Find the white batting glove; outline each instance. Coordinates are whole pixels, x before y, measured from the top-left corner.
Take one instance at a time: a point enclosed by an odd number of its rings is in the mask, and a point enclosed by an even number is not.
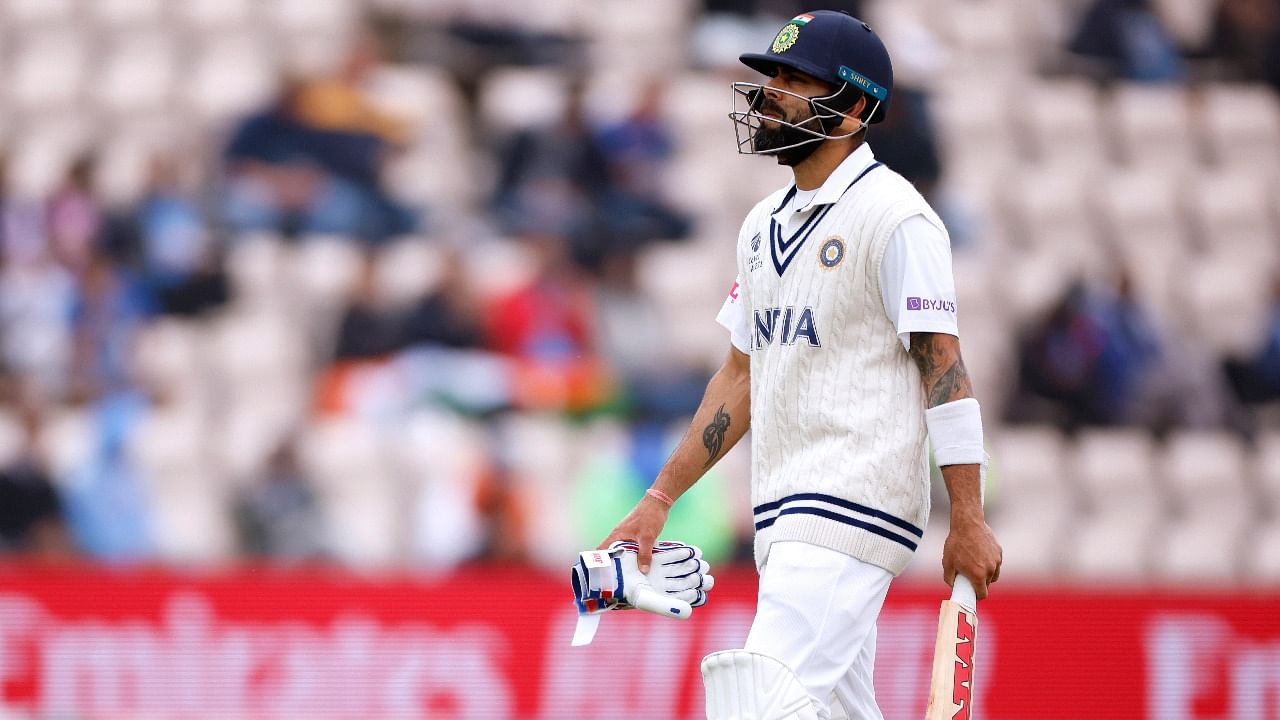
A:
[[[714,585],[714,578],[710,573],[710,566],[702,557],[702,551],[696,546],[673,541],[659,541],[653,548],[653,562],[648,573],[642,577],[644,582],[667,595],[681,600],[696,608],[706,604],[708,592]],[[638,559],[639,546],[631,541],[617,541],[610,546],[610,551],[621,549]]]
[[[688,544],[664,541],[656,544],[653,552],[655,561],[647,575],[638,570],[638,545],[620,540],[612,544],[607,550],[583,551],[572,569],[571,578],[579,618],[572,645],[588,644],[594,636],[602,613],[612,610],[639,609],[678,619],[686,619],[691,616],[692,608],[706,603],[706,592],[714,585],[714,578],[709,575],[709,566],[701,557],[701,550]]]

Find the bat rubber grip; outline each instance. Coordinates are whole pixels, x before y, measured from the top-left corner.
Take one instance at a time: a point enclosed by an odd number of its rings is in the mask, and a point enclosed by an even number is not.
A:
[[[629,601],[638,609],[682,620],[690,619],[692,611],[691,606],[686,602],[660,592],[647,585],[641,585],[635,589]]]
[[[953,582],[953,589],[951,597],[951,601],[964,607],[971,612],[976,612],[976,593],[970,580],[963,575],[957,574]]]

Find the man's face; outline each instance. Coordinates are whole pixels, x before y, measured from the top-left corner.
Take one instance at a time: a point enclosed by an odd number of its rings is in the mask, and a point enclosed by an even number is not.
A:
[[[765,86],[758,111],[769,119],[763,120],[753,139],[754,149],[758,152],[770,152],[810,140],[817,142],[814,135],[776,121],[780,120],[819,133],[823,132],[810,103],[794,95],[806,97],[822,97],[832,93],[832,86],[811,76],[781,66],[778,71]],[[779,164],[794,165],[811,153],[811,148],[802,146],[777,152]]]

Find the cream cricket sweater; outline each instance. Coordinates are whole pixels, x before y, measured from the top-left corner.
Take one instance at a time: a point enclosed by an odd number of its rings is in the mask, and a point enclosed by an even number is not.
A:
[[[762,570],[773,541],[796,540],[831,548],[900,574],[919,543],[930,510],[925,405],[920,375],[885,311],[880,288],[880,264],[892,233],[903,220],[918,213],[942,228],[941,221],[915,189],[901,176],[876,162],[865,144],[841,165],[822,186],[807,209],[793,216],[786,209],[795,191],[794,185],[774,193],[756,206],[745,220],[738,242],[739,290],[750,326],[751,409],[755,558]]]

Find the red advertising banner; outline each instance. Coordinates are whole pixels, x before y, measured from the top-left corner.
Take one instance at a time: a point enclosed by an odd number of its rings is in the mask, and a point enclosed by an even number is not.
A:
[[[637,612],[608,614],[592,646],[569,647],[575,619],[566,578],[522,569],[471,571],[435,577],[366,577],[325,570],[244,569],[208,575],[74,568],[54,568],[0,567],[0,717],[157,718],[363,718],[679,720],[701,718],[702,694],[697,662],[708,652],[741,645],[753,614],[755,579],[749,571],[719,575],[711,603],[684,623]],[[976,717],[983,720],[1192,719],[1230,720],[1280,718],[1280,594],[1235,593],[1087,592],[1005,586],[980,607]],[[923,717],[941,587],[899,585],[892,589],[878,628],[878,699],[888,720]]]

